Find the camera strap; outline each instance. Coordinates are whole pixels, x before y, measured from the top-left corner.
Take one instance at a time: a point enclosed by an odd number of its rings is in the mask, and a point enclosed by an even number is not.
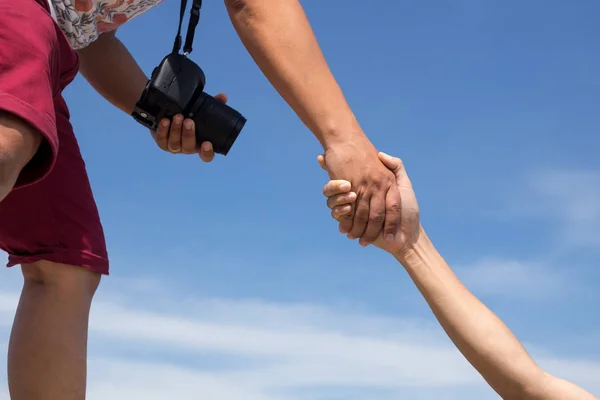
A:
[[[200,16],[200,10],[202,6],[202,0],[192,0],[192,4],[186,37],[183,49],[185,55],[192,53],[192,46],[194,38],[195,30],[198,24]],[[187,4],[187,0],[181,0],[180,16],[177,34],[174,42],[173,53],[177,53],[181,50],[182,40],[181,31],[186,8]]]

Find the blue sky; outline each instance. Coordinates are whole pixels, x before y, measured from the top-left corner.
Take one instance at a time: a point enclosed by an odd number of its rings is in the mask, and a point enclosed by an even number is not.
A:
[[[315,161],[321,147],[260,73],[236,36],[221,2],[205,2],[193,58],[206,71],[208,93],[227,92],[231,105],[246,115],[248,123],[228,156],[205,165],[197,158],[163,154],[140,125],[105,102],[79,77],[66,93],[105,227],[112,263],[111,276],[103,281],[92,316],[90,359],[90,399],[218,398],[222,400],[495,399],[495,395],[456,352],[401,267],[375,248],[364,249],[338,234],[320,192],[327,179]],[[472,0],[403,2],[330,0],[303,3],[331,67],[365,131],[378,148],[404,159],[421,204],[424,226],[440,250],[467,285],[504,319],[544,367],[600,395],[599,255],[600,243],[600,112],[599,2],[583,0],[569,6],[563,1]],[[123,27],[119,35],[148,74],[172,46],[179,3],[169,0]],[[0,326],[7,339],[19,287],[17,270],[9,270],[0,283]]]

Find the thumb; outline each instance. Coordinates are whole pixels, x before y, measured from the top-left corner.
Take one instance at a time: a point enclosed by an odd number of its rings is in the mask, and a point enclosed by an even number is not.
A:
[[[389,169],[393,172],[398,180],[406,175],[403,165],[402,161],[397,157],[393,157],[383,152],[379,152],[379,157],[382,163]]]
[[[321,168],[325,170],[326,168],[325,158],[323,154],[320,154],[317,158],[317,160]]]

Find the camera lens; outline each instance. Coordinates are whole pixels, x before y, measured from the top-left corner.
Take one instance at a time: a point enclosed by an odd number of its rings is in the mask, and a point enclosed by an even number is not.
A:
[[[195,122],[196,132],[196,136],[198,144],[207,141],[211,142],[216,153],[226,155],[234,143],[246,123],[246,119],[239,112],[209,95],[203,92],[199,97],[190,111],[191,117]]]

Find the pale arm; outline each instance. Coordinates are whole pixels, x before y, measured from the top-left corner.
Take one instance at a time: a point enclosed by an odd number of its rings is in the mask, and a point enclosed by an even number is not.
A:
[[[543,371],[533,360],[507,326],[463,285],[437,251],[423,231],[415,248],[405,256],[397,258],[404,266],[447,334],[465,357],[477,370],[494,390],[505,399],[566,400],[595,400],[596,398],[581,388],[568,382],[550,375]]]

